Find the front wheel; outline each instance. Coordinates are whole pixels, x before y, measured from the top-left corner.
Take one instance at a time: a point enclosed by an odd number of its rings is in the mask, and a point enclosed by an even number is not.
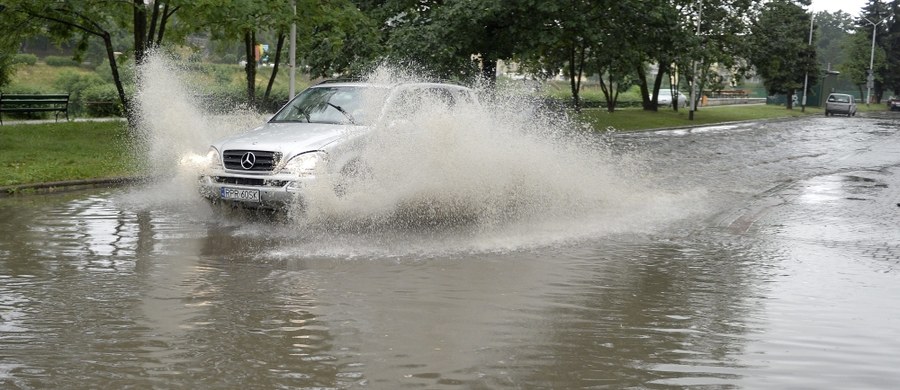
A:
[[[367,179],[371,177],[371,169],[363,162],[358,159],[354,159],[341,169],[338,178],[338,182],[335,183],[334,190],[338,197],[343,197],[351,186],[359,181]]]

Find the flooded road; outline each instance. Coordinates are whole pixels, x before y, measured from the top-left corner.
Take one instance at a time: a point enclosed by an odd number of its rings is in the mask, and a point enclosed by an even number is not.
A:
[[[179,183],[0,199],[0,389],[63,388],[378,389],[773,388],[827,388],[888,389],[900,386],[900,174],[900,117],[864,118],[819,118],[608,136],[611,153],[642,166],[626,173],[643,176],[658,196],[631,203],[615,202],[589,221],[533,220],[511,225],[472,228],[464,224],[434,228],[409,227],[369,231],[220,216],[197,199],[161,196]]]

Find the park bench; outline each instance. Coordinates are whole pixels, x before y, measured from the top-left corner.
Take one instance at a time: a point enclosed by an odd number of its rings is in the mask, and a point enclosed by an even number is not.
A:
[[[69,120],[68,111],[69,94],[8,94],[0,93],[0,125],[2,125],[2,114],[8,112],[18,112],[22,113],[27,112],[55,112],[55,118],[58,122],[59,113],[65,113],[67,122]]]

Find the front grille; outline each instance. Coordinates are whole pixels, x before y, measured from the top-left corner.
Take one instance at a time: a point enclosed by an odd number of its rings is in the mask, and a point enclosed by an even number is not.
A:
[[[271,180],[251,178],[231,177],[221,176],[214,177],[215,182],[223,184],[228,184],[252,186],[284,187],[288,181],[280,180]]]
[[[277,165],[281,158],[281,153],[268,151],[236,150],[226,150],[223,154],[224,168],[229,169],[247,171],[272,171]]]

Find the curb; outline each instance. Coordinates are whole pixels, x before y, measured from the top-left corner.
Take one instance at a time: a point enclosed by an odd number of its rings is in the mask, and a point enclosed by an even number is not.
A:
[[[60,193],[95,188],[109,188],[132,184],[146,181],[146,178],[140,177],[118,177],[114,178],[107,178],[76,180],[61,181],[41,183],[18,185],[0,187],[0,198],[10,197],[23,195],[40,194]]]

